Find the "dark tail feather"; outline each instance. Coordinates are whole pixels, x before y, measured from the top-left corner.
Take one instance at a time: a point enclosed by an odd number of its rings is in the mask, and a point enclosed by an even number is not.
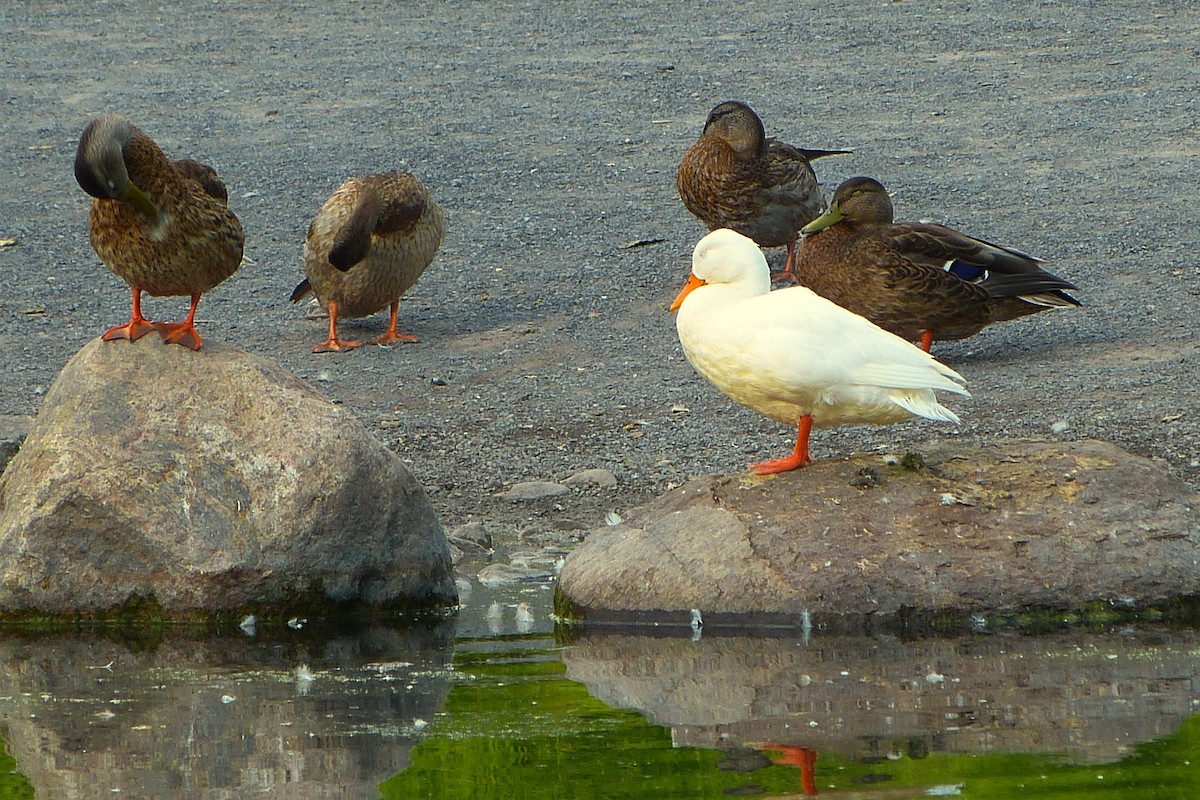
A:
[[[306,278],[300,282],[293,291],[290,297],[290,302],[297,303],[312,292],[312,287],[308,279]]]
[[[1044,293],[1060,295],[1064,299],[1068,299],[1069,304],[1079,305],[1077,301],[1059,290],[1078,290],[1077,286],[1046,271],[1020,274],[999,274],[993,271],[978,284],[994,297],[1031,295]]]
[[[805,158],[811,161],[820,158],[829,156],[853,154],[854,150],[827,150],[819,149],[797,148],[801,151]]]
[[[1019,295],[1020,299],[1033,304],[1050,307],[1082,306],[1081,302],[1066,292],[1059,290],[1034,294],[1025,294]]]

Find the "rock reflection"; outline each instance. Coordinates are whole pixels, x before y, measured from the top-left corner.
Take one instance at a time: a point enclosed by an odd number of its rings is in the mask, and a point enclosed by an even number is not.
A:
[[[654,723],[671,727],[674,744],[718,748],[756,748],[770,754],[832,751],[858,761],[920,756],[933,752],[984,753],[1055,753],[1079,762],[1109,762],[1127,755],[1132,745],[1171,734],[1194,711],[1194,685],[1200,685],[1200,661],[1193,656],[1200,642],[1195,632],[1154,629],[1108,634],[1069,633],[1039,636],[1012,634],[912,641],[886,637],[842,637],[812,640],[705,636],[701,641],[586,631],[562,654],[570,676],[607,704],[638,709]]]
[[[149,798],[226,798],[260,795],[283,798],[378,798],[378,783],[408,766],[410,750],[420,741],[425,723],[442,708],[448,689],[454,625],[452,620],[432,626],[402,630],[375,628],[332,638],[294,635],[275,642],[241,638],[205,639],[167,638],[149,651],[101,639],[62,635],[0,640],[0,717],[11,754],[40,797],[62,799],[115,796]]]

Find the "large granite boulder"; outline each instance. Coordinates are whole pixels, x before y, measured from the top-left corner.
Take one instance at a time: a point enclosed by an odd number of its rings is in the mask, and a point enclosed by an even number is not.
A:
[[[908,613],[965,615],[1037,607],[1077,609],[1099,600],[1134,608],[1200,592],[1200,511],[1196,496],[1158,464],[1102,442],[1005,441],[971,448],[945,439],[901,460],[870,455],[820,461],[800,471],[762,478],[748,474],[700,478],[626,515],[624,523],[592,533],[566,561],[558,584],[568,612],[592,621],[688,622],[695,608],[704,623],[842,624],[854,618],[880,619]]]
[[[135,343],[92,341],[68,363],[46,396],[31,432],[0,479],[0,613],[98,614],[151,596],[168,616],[193,610],[218,611],[291,604],[383,607],[453,603],[456,595],[446,537],[423,489],[398,458],[375,440],[352,414],[329,403],[308,386],[270,361],[210,342],[198,353],[148,336]]]

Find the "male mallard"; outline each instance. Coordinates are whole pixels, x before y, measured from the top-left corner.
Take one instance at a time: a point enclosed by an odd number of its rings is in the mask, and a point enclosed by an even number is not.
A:
[[[354,318],[369,316],[390,305],[390,323],[386,332],[371,342],[383,345],[399,342],[417,342],[416,337],[396,332],[399,298],[414,285],[434,257],[441,242],[444,230],[441,210],[425,187],[412,175],[398,171],[351,178],[341,185],[321,208],[308,231],[304,252],[306,278],[293,291],[291,300],[296,303],[311,291],[329,314],[329,338],[314,348],[313,352],[345,351],[358,347],[360,342],[337,338],[338,316]]]
[[[751,466],[760,475],[796,469],[811,462],[808,443],[812,426],[898,423],[916,416],[958,423],[958,417],[936,400],[934,389],[966,395],[961,376],[915,346],[800,286],[771,291],[769,271],[761,250],[751,240],[731,230],[719,229],[702,238],[694,250],[692,276],[670,307],[678,312],[676,323],[684,354],[697,371],[733,400],[776,421],[797,426],[796,443],[792,455]]]
[[[793,264],[798,231],[823,212],[824,204],[819,185],[810,161],[824,156],[849,153],[851,151],[802,149],[766,136],[762,120],[746,103],[727,100],[712,109],[699,139],[683,154],[676,177],[677,188],[685,206],[711,230],[729,228],[750,237],[762,247],[786,246],[788,254],[783,272],[773,277],[794,279]]]
[[[131,321],[104,332],[103,340],[136,339],[155,329],[165,339],[199,351],[203,341],[193,325],[200,296],[231,276],[241,263],[245,234],[236,216],[226,207],[227,191],[211,167],[191,160],[170,162],[152,139],[122,116],[110,114],[95,118],[82,133],[74,165],[77,182],[93,199],[88,219],[91,244],[102,261],[133,288]],[[190,295],[191,303],[187,318],[181,323],[149,323],[141,314],[141,292],[157,296]]]
[[[843,182],[836,191],[827,213],[805,226],[796,259],[796,273],[802,285],[909,341],[919,341],[928,352],[934,340],[964,339],[992,323],[1014,319],[1053,307],[1077,306],[1081,303],[1062,290],[1079,288],[1041,268],[1041,260],[1019,251],[980,240],[944,226],[927,223],[893,223],[893,206],[884,187],[872,178],[856,177]]]

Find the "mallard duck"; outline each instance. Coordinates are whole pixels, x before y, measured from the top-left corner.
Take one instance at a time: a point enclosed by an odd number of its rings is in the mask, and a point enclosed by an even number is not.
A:
[[[805,227],[796,260],[796,272],[801,284],[905,339],[921,342],[922,349],[929,351],[934,339],[952,340],[970,337],[991,323],[1013,319],[1054,307],[1077,306],[1081,303],[1063,290],[1078,288],[1040,267],[1042,261],[1018,250],[986,242],[941,225],[926,223],[893,223],[893,205],[884,187],[874,179],[857,176],[846,181],[837,188],[828,211]]]
[[[696,370],[733,400],[776,421],[797,426],[798,434],[792,455],[750,466],[755,473],[768,474],[795,469],[811,462],[808,443],[812,426],[897,423],[917,416],[956,423],[960,419],[936,400],[934,389],[966,395],[961,376],[915,346],[800,286],[771,291],[769,269],[762,253],[752,240],[729,229],[719,229],[702,238],[694,250],[692,275],[670,307],[678,311],[676,325],[684,354]]]
[[[799,148],[766,136],[761,118],[746,104],[739,101],[726,101],[714,107],[709,114],[700,138],[684,153],[676,177],[677,188],[685,207],[711,229],[729,228],[750,237],[762,247],[787,246],[787,260],[783,271],[772,278],[793,278],[794,252],[799,230],[823,212],[824,202],[811,161],[821,157],[852,152],[844,150],[819,150]]]
[[[414,285],[434,257],[443,237],[443,217],[439,206],[418,179],[408,173],[392,172],[351,178],[341,185],[325,203],[308,229],[304,251],[305,277],[290,296],[295,303],[312,291],[329,315],[329,339],[313,348],[313,352],[345,351],[359,347],[359,342],[337,338],[338,317],[361,318],[390,306],[390,322],[386,332],[371,342],[380,345],[417,341],[416,337],[396,332],[399,298]]]
[[[226,207],[227,190],[211,167],[191,160],[171,162],[148,135],[121,116],[109,113],[93,120],[84,130],[77,149],[74,168],[77,182],[93,199],[88,219],[91,244],[103,263],[132,287],[132,310],[130,322],[105,331],[103,340],[136,339],[155,329],[166,342],[180,344],[199,351],[203,342],[193,323],[200,296],[231,276],[241,264],[245,236],[238,218]],[[156,296],[191,296],[188,316],[180,323],[150,323],[141,314],[141,292]]]

